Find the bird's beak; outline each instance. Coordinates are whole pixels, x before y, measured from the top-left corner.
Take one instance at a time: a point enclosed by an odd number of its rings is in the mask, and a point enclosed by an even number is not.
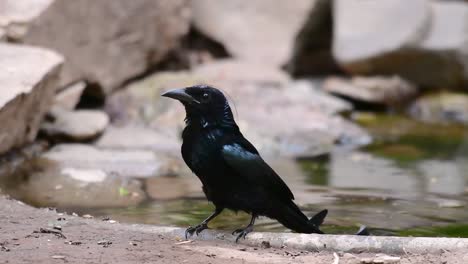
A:
[[[190,95],[187,93],[186,92],[184,88],[180,88],[182,89],[174,89],[161,94],[161,96],[166,97],[167,97],[191,104],[200,104],[200,102],[195,99]]]

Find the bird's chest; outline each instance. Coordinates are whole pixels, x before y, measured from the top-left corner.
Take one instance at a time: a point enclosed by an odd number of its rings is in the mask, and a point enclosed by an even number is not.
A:
[[[203,177],[205,178],[212,174],[216,173],[220,164],[222,161],[221,153],[223,137],[222,132],[218,130],[210,130],[208,131],[194,131],[185,136],[184,134],[182,149],[182,154],[184,159],[187,164],[200,178]]]

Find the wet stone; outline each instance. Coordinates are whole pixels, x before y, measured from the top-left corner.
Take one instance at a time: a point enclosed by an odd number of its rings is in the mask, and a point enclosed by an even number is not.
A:
[[[10,186],[15,189],[14,195],[16,199],[20,199],[38,207],[51,206],[59,208],[100,208],[125,207],[139,204],[146,199],[146,195],[143,190],[143,186],[140,180],[121,177],[103,170],[75,168],[67,166],[58,162],[55,162],[41,158],[37,158],[20,167],[11,177],[18,180]]]

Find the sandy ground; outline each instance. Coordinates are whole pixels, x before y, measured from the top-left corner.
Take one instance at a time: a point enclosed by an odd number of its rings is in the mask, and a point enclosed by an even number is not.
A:
[[[20,202],[0,197],[0,263],[152,263],[276,263],[328,263],[332,264],[379,263],[379,255],[366,253],[356,254],[351,254],[339,252],[305,252],[287,248],[277,249],[266,246],[253,247],[221,241],[197,241],[196,238],[190,242],[177,240],[177,238],[145,232],[135,232],[127,225],[94,219],[85,219],[81,217],[59,214],[49,209],[36,209],[25,205]],[[397,263],[468,263],[468,248],[466,252],[442,252],[436,255],[415,255],[393,256],[402,258]]]

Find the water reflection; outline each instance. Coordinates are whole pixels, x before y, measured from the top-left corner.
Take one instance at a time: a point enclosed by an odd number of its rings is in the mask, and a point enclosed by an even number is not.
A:
[[[418,187],[420,180],[412,175],[410,171],[396,166],[393,161],[386,159],[376,157],[368,153],[360,152],[337,152],[332,154],[330,163],[329,186],[337,188],[379,189],[384,189],[390,191],[396,195],[407,195],[413,193]]]

